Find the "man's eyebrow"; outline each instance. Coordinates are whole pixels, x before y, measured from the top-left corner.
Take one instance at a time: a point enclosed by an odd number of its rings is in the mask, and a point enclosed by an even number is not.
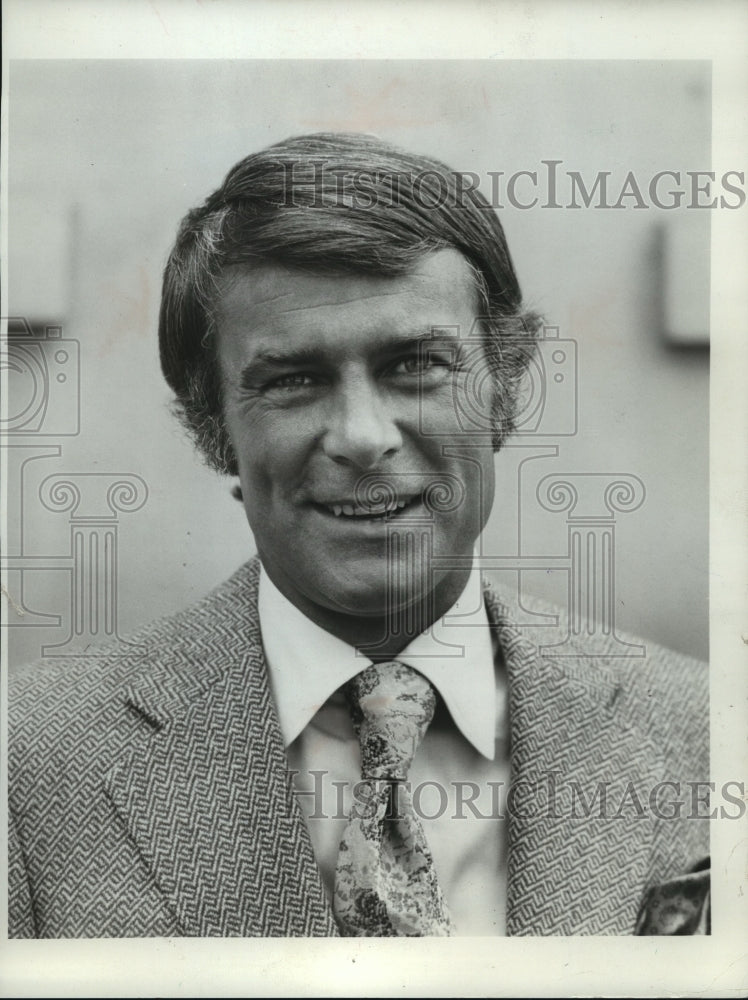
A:
[[[323,359],[325,351],[318,347],[302,347],[294,349],[286,350],[262,349],[248,362],[246,369],[254,366],[275,367],[291,364],[310,363]]]

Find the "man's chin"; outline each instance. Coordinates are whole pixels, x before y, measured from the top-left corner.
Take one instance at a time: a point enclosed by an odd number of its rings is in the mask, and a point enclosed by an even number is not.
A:
[[[394,617],[415,606],[421,606],[432,593],[433,585],[428,581],[411,582],[405,587],[394,585],[390,582],[380,580],[365,587],[360,581],[354,586],[337,590],[333,593],[328,593],[326,603],[329,608],[339,613],[361,618],[379,618]]]
[[[418,609],[418,620],[428,614],[428,602],[438,600],[437,589],[443,574],[433,574],[423,560],[388,560],[386,551],[377,551],[374,547],[360,546],[354,553],[338,549],[336,559],[324,558],[330,554],[319,549],[305,552],[295,565],[263,558],[266,569],[276,585],[303,612],[316,621],[331,615],[359,619],[389,619],[400,617],[408,608]],[[299,573],[299,566],[314,567],[314,574]]]

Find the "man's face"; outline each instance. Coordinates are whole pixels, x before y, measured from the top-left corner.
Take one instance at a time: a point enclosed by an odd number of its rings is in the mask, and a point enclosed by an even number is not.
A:
[[[427,255],[405,276],[325,275],[271,265],[233,268],[222,277],[215,317],[227,425],[237,460],[246,513],[267,573],[279,589],[306,614],[318,609],[357,616],[382,616],[388,608],[403,607],[452,581],[464,583],[474,542],[484,525],[493,500],[494,476],[490,434],[465,436],[455,401],[471,408],[470,394],[488,375],[483,349],[464,342],[474,326],[476,298],[474,282],[463,256],[451,249]],[[440,482],[453,496],[439,493]]]

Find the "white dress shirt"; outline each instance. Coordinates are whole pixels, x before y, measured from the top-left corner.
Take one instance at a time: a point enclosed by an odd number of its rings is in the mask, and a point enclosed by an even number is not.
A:
[[[409,644],[396,658],[423,673],[437,690],[449,714],[438,711],[417,752],[409,774],[414,805],[419,814],[457,935],[504,935],[505,925],[507,824],[505,803],[509,777],[506,681],[500,655],[489,630],[479,571],[474,568],[463,592],[447,614]],[[372,662],[357,650],[310,621],[278,591],[263,569],[260,577],[259,616],[271,684],[298,802],[304,814],[326,891],[331,900],[338,849],[352,801],[353,786],[360,778],[360,752],[341,687]]]

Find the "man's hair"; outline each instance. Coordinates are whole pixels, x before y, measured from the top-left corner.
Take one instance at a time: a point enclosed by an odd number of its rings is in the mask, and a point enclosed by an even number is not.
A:
[[[238,470],[222,412],[221,381],[213,317],[219,275],[228,265],[272,263],[324,273],[365,273],[382,276],[405,276],[423,256],[451,246],[465,257],[475,280],[482,337],[493,380],[488,402],[479,403],[490,408],[493,446],[497,450],[515,425],[520,386],[541,320],[525,309],[501,223],[486,199],[460,175],[437,160],[409,153],[370,135],[323,133],[293,137],[243,159],[231,169],[220,188],[184,218],[164,272],[159,324],[160,355],[163,374],[176,396],[176,410],[211,467],[234,476]]]

